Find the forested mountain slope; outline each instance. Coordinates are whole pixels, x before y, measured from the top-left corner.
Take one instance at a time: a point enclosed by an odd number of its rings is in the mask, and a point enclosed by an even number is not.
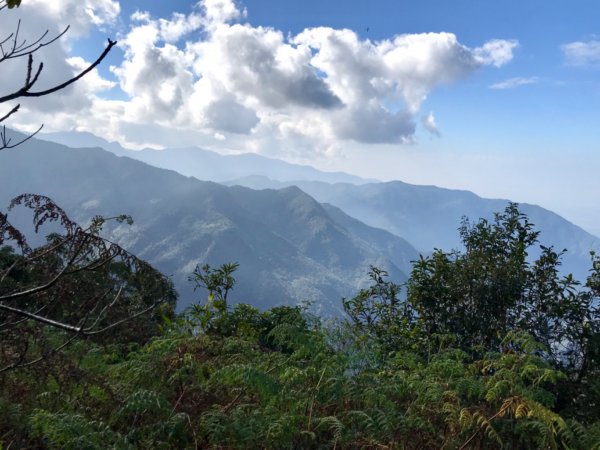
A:
[[[120,155],[129,155],[159,167],[168,168],[199,179],[223,182],[229,185],[237,184],[257,189],[278,188],[294,185],[300,188],[318,201],[332,204],[347,214],[373,227],[381,228],[404,238],[422,252],[429,253],[435,248],[450,249],[460,245],[456,230],[463,216],[475,221],[480,218],[491,218],[494,212],[503,210],[509,199],[484,199],[469,191],[448,189],[432,186],[413,185],[399,181],[385,182],[372,182],[348,174],[322,172],[308,166],[299,166],[251,154],[227,156],[199,149],[170,149],[166,151],[144,150],[139,152],[127,150],[117,144],[87,133],[66,132],[46,135],[45,138],[62,142],[70,146],[100,146]],[[589,250],[600,250],[600,239],[554,213],[536,205],[522,204],[520,208],[542,232],[540,242],[547,246],[552,245],[559,250],[567,249],[562,268],[564,273],[573,273],[578,279],[584,279],[590,267]]]
[[[230,187],[185,177],[175,172],[156,168],[125,157],[118,157],[100,149],[71,149],[61,145],[32,139],[15,150],[0,153],[0,203],[7,205],[12,197],[24,192],[40,193],[51,197],[76,219],[85,222],[96,214],[111,216],[123,213],[133,215],[134,226],[123,225],[107,231],[108,235],[173,278],[181,296],[180,309],[196,298],[205,298],[203,293],[193,293],[188,278],[198,263],[220,264],[235,261],[241,264],[236,276],[239,285],[232,297],[234,301],[245,301],[261,307],[312,300],[317,311],[331,313],[339,310],[341,297],[351,295],[366,281],[366,272],[371,264],[386,267],[397,281],[404,279],[410,267],[409,261],[418,257],[416,250],[405,241],[387,232],[359,224],[341,212],[322,205],[296,187],[258,191],[240,187]]]
[[[457,229],[464,215],[474,222],[481,218],[491,219],[494,213],[504,209],[509,200],[482,198],[469,191],[446,189],[434,186],[413,185],[397,181],[356,185],[348,183],[325,183],[317,181],[296,181],[280,182],[257,176],[253,176],[228,182],[257,189],[266,188],[280,188],[291,185],[297,186],[317,200],[335,205],[349,215],[371,226],[383,229],[403,237],[420,251],[427,253],[436,248],[447,250],[461,246]],[[590,249],[600,250],[600,239],[560,216],[537,205],[521,204],[520,209],[541,232],[540,242],[547,246],[553,245],[557,250],[567,249],[563,262],[564,272],[571,272],[583,280],[590,268]]]

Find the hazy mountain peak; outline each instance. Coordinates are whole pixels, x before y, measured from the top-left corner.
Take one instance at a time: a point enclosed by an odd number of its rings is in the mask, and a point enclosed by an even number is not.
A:
[[[366,281],[366,273],[371,263],[386,268],[398,282],[404,280],[409,267],[407,262],[418,255],[415,249],[397,237],[361,224],[360,233],[356,232],[357,225],[340,211],[334,214],[295,185],[279,190],[259,191],[240,186],[230,187],[183,176],[173,171],[160,169],[126,157],[119,157],[97,148],[73,149],[57,144],[32,139],[15,151],[0,152],[0,175],[3,185],[0,195],[0,202],[7,205],[11,198],[22,192],[40,192],[53,198],[74,218],[83,223],[96,214],[111,216],[123,213],[131,214],[135,221],[133,227],[119,226],[105,231],[109,236],[172,277],[181,296],[181,307],[203,296],[201,292],[194,293],[187,279],[197,264],[209,263],[214,266],[233,261],[239,262],[238,285],[232,297],[234,301],[247,301],[262,307],[313,300],[322,313],[329,314],[341,311],[341,297],[353,295]]]
[[[111,142],[87,132],[72,132],[62,132],[48,133],[41,135],[41,139],[59,143],[73,148],[94,147],[99,147],[121,156],[127,156],[147,163],[156,167],[174,170],[186,176],[192,176],[198,179],[219,182],[223,182],[251,175],[261,175],[272,179],[284,181],[293,179],[306,180],[314,180],[330,182],[346,182],[354,184],[360,184],[371,181],[357,176],[339,172],[327,172],[319,170],[307,165],[294,164],[252,153],[245,153],[237,155],[224,155],[208,150],[196,147],[172,148],[161,150],[150,149],[136,150],[127,149],[115,142]]]

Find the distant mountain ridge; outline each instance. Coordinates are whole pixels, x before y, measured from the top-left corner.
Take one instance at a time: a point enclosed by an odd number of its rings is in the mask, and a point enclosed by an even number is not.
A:
[[[145,159],[161,157],[151,163],[157,166],[167,166],[184,174],[220,182],[230,186],[240,185],[254,189],[279,189],[291,186],[297,186],[318,201],[336,206],[346,214],[372,227],[383,229],[397,236],[401,236],[423,253],[430,253],[435,247],[447,250],[461,246],[457,229],[463,216],[475,221],[481,218],[492,218],[494,212],[501,212],[510,200],[502,199],[485,199],[469,191],[447,189],[434,186],[413,185],[399,181],[383,182],[372,182],[355,177],[348,180],[332,177],[326,172],[306,170],[307,166],[293,166],[294,170],[280,170],[278,165],[270,166],[273,170],[265,168],[275,160],[263,160],[257,155],[222,156],[212,153],[213,159],[202,159],[202,153],[183,149],[185,164],[165,161],[167,154],[174,160],[180,156],[179,149],[160,152],[149,150]],[[584,281],[590,268],[589,250],[600,251],[600,239],[558,215],[539,206],[521,203],[520,208],[541,231],[540,242],[546,246],[553,245],[557,250],[568,249],[563,259],[563,273],[573,273],[579,280]],[[71,144],[81,143],[82,136],[101,145],[102,140],[93,135],[66,133],[53,136]],[[258,158],[259,164],[247,163],[243,157]],[[118,144],[112,143],[114,153],[124,150]],[[302,172],[302,177],[294,177],[297,169]],[[206,163],[211,166],[207,175]],[[276,176],[269,176],[267,172],[274,172]],[[531,255],[535,257],[535,248]]]
[[[237,186],[231,187],[183,176],[173,171],[159,169],[126,157],[119,157],[100,149],[73,149],[57,144],[32,139],[16,149],[0,152],[0,203],[6,206],[12,197],[23,192],[35,192],[50,196],[78,221],[84,222],[97,213],[110,216],[122,213],[132,214],[136,223],[131,227],[121,225],[107,230],[109,236],[172,277],[181,296],[180,309],[196,299],[206,298],[201,292],[194,293],[188,278],[197,264],[207,262],[214,266],[233,261],[241,263],[236,276],[238,284],[232,295],[233,301],[245,301],[264,308],[283,303],[296,303],[306,300],[314,301],[316,310],[325,314],[340,314],[342,297],[354,295],[366,282],[366,273],[370,264],[386,268],[396,281],[402,281],[418,253],[409,243],[391,233],[364,225],[332,206],[322,205],[296,187],[259,191]]]
[[[325,172],[306,165],[293,164],[251,153],[246,153],[235,155],[224,155],[197,147],[181,148],[171,148],[164,150],[145,149],[141,150],[130,150],[123,147],[118,142],[111,142],[90,133],[82,132],[55,132],[40,135],[40,139],[56,142],[73,148],[98,147],[109,151],[119,156],[125,156],[142,161],[153,166],[176,171],[186,176],[193,176],[203,181],[226,182],[237,178],[253,175],[261,175],[276,180],[286,181],[291,179],[300,180],[315,180],[329,182],[344,182],[358,184],[375,181],[340,172]]]
[[[347,214],[371,226],[383,229],[403,237],[420,251],[427,253],[436,248],[447,250],[461,247],[457,230],[463,216],[475,221],[481,218],[491,219],[494,212],[502,212],[509,201],[505,199],[485,199],[469,191],[445,189],[440,187],[412,185],[398,181],[357,185],[346,183],[328,183],[300,180],[283,182],[271,180],[260,176],[251,176],[229,182],[230,185],[243,185],[254,189],[279,188],[295,185],[319,201],[337,206]],[[572,272],[579,280],[584,281],[590,268],[589,250],[600,251],[600,239],[558,215],[539,206],[523,203],[518,207],[541,232],[540,242],[547,246],[552,245],[558,250],[568,249],[562,260],[565,272]]]

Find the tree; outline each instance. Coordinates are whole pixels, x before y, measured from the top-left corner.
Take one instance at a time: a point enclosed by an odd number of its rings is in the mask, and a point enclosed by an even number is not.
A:
[[[57,351],[78,337],[99,335],[124,323],[133,321],[164,304],[162,314],[172,314],[176,296],[171,282],[153,268],[118,245],[100,236],[103,225],[110,221],[122,222],[132,220],[125,215],[108,219],[96,216],[89,227],[83,228],[69,218],[65,212],[47,197],[25,193],[14,200],[8,209],[22,205],[33,210],[33,226],[36,233],[45,223],[53,222],[61,227],[62,232],[49,235],[47,244],[36,248],[30,247],[26,236],[9,222],[6,215],[0,215],[0,331],[3,346],[0,355],[0,372],[34,363]],[[58,343],[53,347],[49,345],[45,329],[49,327],[61,331],[60,338],[55,333],[50,340]],[[142,339],[147,332],[138,332],[136,339]],[[142,323],[137,328],[149,328]],[[12,245],[2,247],[6,242]]]
[[[215,309],[225,311],[228,307],[227,302],[228,294],[233,288],[236,282],[233,274],[239,267],[239,263],[227,263],[218,268],[211,268],[209,264],[205,264],[202,266],[197,266],[189,280],[195,283],[194,289],[205,288],[208,292],[208,304],[214,306]]]
[[[527,249],[536,242],[539,234],[525,216],[518,211],[517,205],[511,203],[502,214],[496,214],[492,223],[482,219],[473,226],[464,218],[459,230],[465,250],[447,253],[437,249],[431,257],[422,257],[414,266],[408,285],[408,297],[423,319],[427,332],[456,334],[464,347],[482,346],[487,349],[496,348],[508,331],[516,327],[519,320],[518,313],[523,303],[528,283],[532,282],[527,259]]]
[[[131,222],[131,218],[123,215],[111,218],[94,217],[88,227],[82,227],[74,221],[52,200],[42,195],[24,194],[14,198],[8,210],[21,206],[30,209],[33,214],[33,229],[36,234],[46,223],[53,223],[61,230],[50,235],[46,244],[36,248],[31,247],[25,233],[12,224],[7,213],[0,212],[0,338],[2,342],[0,354],[0,372],[33,364],[56,352],[78,337],[99,335],[126,322],[131,322],[152,310],[162,310],[158,314],[172,314],[175,296],[171,282],[147,264],[116,244],[99,235],[106,222]],[[49,37],[47,30],[31,43],[20,37],[20,21],[14,31],[0,40],[0,64],[11,59],[27,59],[23,87],[0,97],[0,104],[28,97],[41,97],[55,93],[78,81],[100,63],[117,42],[109,40],[107,46],[94,63],[77,75],[48,89],[33,90],[43,71],[43,62],[35,65],[33,56],[39,49],[53,43],[67,32],[68,27],[56,36]],[[12,149],[34,136],[36,132],[13,144],[7,136],[4,124],[0,133],[0,150]],[[0,10],[20,6],[20,0],[0,0]],[[16,104],[0,117],[0,124],[19,111],[20,105]],[[138,339],[148,334],[150,328],[138,322]],[[49,336],[48,329],[55,330]]]
[[[359,334],[367,336],[382,345],[385,351],[394,350],[413,344],[415,335],[420,329],[420,325],[414,309],[404,299],[400,298],[402,286],[388,280],[388,273],[371,265],[368,275],[373,284],[368,288],[360,290],[356,296],[350,299],[342,299],[344,309]]]
[[[568,373],[572,379],[582,379],[600,371],[600,353],[597,349],[600,342],[600,258],[593,253],[591,274],[583,285],[570,275],[561,276],[559,270],[563,253],[540,244],[538,258],[532,261],[529,254],[541,234],[513,202],[501,213],[496,213],[492,221],[481,219],[473,224],[464,218],[459,230],[464,249],[445,252],[437,248],[431,256],[422,256],[415,264],[406,285],[406,298],[400,297],[402,287],[386,279],[387,272],[372,267],[369,274],[373,284],[353,298],[342,302],[355,328],[390,348],[398,348],[407,337],[419,332],[429,340],[433,336],[452,336],[460,348],[480,356],[489,351],[511,351],[501,346],[508,333],[525,331],[544,346],[544,358]]]
[[[228,296],[235,285],[236,281],[233,274],[240,265],[237,263],[226,263],[218,268],[212,268],[209,264],[197,265],[192,275],[189,280],[195,283],[194,290],[203,289],[209,292],[206,304],[193,305],[192,310],[192,314],[197,318],[200,328],[204,331],[211,332],[218,331],[224,334],[226,329],[232,332],[235,326],[229,313]]]
[[[478,348],[482,351],[500,350],[503,338],[510,332],[524,330],[545,346],[545,357],[576,379],[600,368],[594,349],[600,335],[600,316],[597,285],[600,265],[596,256],[592,255],[592,270],[584,287],[570,275],[560,277],[559,270],[563,252],[557,252],[551,247],[539,246],[540,256],[530,263],[528,252],[538,241],[539,233],[515,204],[511,202],[502,213],[496,213],[492,222],[482,219],[473,225],[465,218],[459,230],[465,250],[448,252],[437,250],[429,257],[423,257],[415,263],[407,288],[409,302],[422,320],[427,333],[448,333],[456,336],[462,349]],[[595,370],[589,365],[594,360]]]
[[[6,6],[10,9],[20,6],[21,2],[21,0],[6,0]],[[1,9],[4,6],[0,6]]]

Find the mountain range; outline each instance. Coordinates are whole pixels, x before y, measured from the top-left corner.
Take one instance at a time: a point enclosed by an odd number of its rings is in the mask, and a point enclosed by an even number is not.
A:
[[[461,246],[458,230],[463,216],[475,222],[479,218],[492,219],[495,212],[500,212],[507,206],[509,199],[492,199],[482,198],[470,191],[449,189],[432,186],[413,185],[399,181],[379,182],[341,173],[324,172],[305,166],[295,165],[253,154],[231,155],[226,156],[198,148],[132,151],[88,133],[65,132],[50,134],[50,138],[71,146],[99,146],[119,155],[126,155],[158,167],[175,170],[182,174],[229,185],[240,185],[256,189],[279,189],[295,185],[319,202],[334,205],[350,216],[370,226],[382,229],[408,240],[419,252],[428,254],[435,248],[450,250]],[[572,273],[577,279],[585,280],[590,268],[590,250],[600,251],[600,239],[553,212],[539,206],[523,203],[519,208],[541,232],[540,242],[547,246],[553,245],[557,250],[567,250],[563,257],[563,274]],[[532,259],[538,255],[534,248],[531,253]]]
[[[446,189],[434,186],[419,186],[396,181],[356,185],[349,183],[328,183],[299,180],[287,182],[276,181],[260,176],[250,176],[231,181],[231,185],[242,185],[256,189],[280,189],[290,185],[295,185],[320,202],[324,202],[337,206],[347,214],[371,226],[383,229],[403,237],[423,253],[429,253],[435,248],[447,250],[462,248],[457,229],[464,216],[473,222],[480,218],[492,220],[495,212],[502,212],[509,201],[505,199],[488,199],[480,197],[470,191]],[[557,251],[567,250],[563,256],[563,273],[573,273],[576,279],[585,280],[591,267],[590,250],[600,250],[600,240],[586,231],[555,213],[539,206],[523,203],[518,206],[540,232],[539,242],[546,246],[553,245]],[[539,252],[539,248],[533,248],[529,255],[534,259]]]
[[[155,167],[173,170],[185,176],[192,176],[200,180],[223,182],[252,175],[264,176],[274,180],[284,181],[295,180],[305,180],[331,182],[343,182],[359,184],[377,180],[369,180],[341,172],[325,172],[306,165],[291,164],[280,160],[266,157],[257,154],[247,153],[232,155],[224,155],[197,147],[179,148],[169,148],[168,151],[152,149],[132,150],[122,147],[118,142],[111,142],[87,132],[55,132],[41,135],[41,139],[63,144],[73,148],[102,148],[111,152],[118,156],[126,156],[146,163]]]
[[[52,198],[81,224],[97,214],[112,216],[123,213],[133,215],[135,222],[133,226],[120,225],[106,230],[109,237],[152,264],[173,279],[180,296],[179,308],[206,297],[204,292],[195,292],[188,279],[197,264],[209,263],[213,266],[235,261],[241,264],[236,276],[238,284],[231,297],[233,301],[245,301],[264,308],[285,303],[313,302],[316,313],[340,314],[342,297],[353,296],[366,282],[366,272],[371,264],[386,268],[394,279],[402,281],[410,269],[410,261],[418,257],[418,253],[408,242],[386,231],[370,227],[350,217],[334,206],[321,204],[295,186],[274,190],[255,190],[238,186],[230,187],[185,176],[169,170],[159,169],[127,157],[118,157],[101,149],[72,149],[59,144],[31,139],[17,148],[0,152],[0,204],[7,205],[12,197],[24,192],[42,193]],[[23,223],[23,217],[15,217],[16,222]],[[14,211],[11,216],[25,213]]]
[[[376,182],[341,173],[331,173],[255,155],[221,155],[202,149],[129,150],[89,134],[61,133],[50,137],[80,148],[71,148],[59,143],[32,139],[17,148],[0,152],[0,204],[7,205],[11,198],[23,192],[35,192],[50,196],[79,222],[84,223],[97,214],[108,216],[126,213],[135,217],[134,226],[119,225],[105,230],[107,235],[173,278],[180,297],[179,309],[204,298],[205,292],[195,292],[189,278],[197,265],[207,263],[214,267],[226,262],[241,263],[236,275],[238,283],[231,297],[233,301],[246,301],[263,308],[279,304],[294,304],[304,301],[312,302],[315,311],[327,315],[341,313],[341,297],[352,296],[368,282],[366,275],[370,264],[387,269],[395,282],[405,281],[412,261],[436,248],[448,250],[461,247],[457,229],[463,216],[474,220],[491,217],[506,206],[507,200],[482,198],[471,192],[393,182]],[[564,259],[564,270],[583,280],[590,266],[589,250],[600,249],[600,240],[556,214],[538,206],[523,204],[519,207],[541,231],[541,243],[569,250]],[[10,212],[17,223],[25,223],[21,212]]]

